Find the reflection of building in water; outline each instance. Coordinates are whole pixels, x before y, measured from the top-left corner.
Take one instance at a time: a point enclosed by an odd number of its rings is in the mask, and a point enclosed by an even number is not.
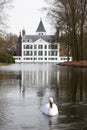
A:
[[[22,74],[20,70],[19,73],[19,78],[18,76],[19,82],[19,90],[21,93],[21,88],[22,84],[21,86]]]
[[[29,71],[22,71],[21,74],[22,74],[21,77],[21,89],[20,89],[23,95],[25,94],[26,89],[28,89],[30,87],[39,87],[37,88],[41,91],[44,91],[45,88],[49,86],[52,87],[54,87],[55,86],[56,88],[58,81],[59,83],[58,79],[59,81],[58,75],[59,77],[59,73],[55,72],[56,71],[39,70],[40,71],[36,70],[31,71],[33,70]],[[37,94],[42,95],[40,92]]]
[[[20,83],[20,91],[23,95],[24,96],[26,91],[27,94],[28,90],[32,92],[30,93],[33,94],[33,90],[35,90],[36,94],[41,97],[47,94],[50,95],[50,94],[55,95],[56,95],[56,99],[58,97],[59,100],[70,101],[72,101],[83,100],[85,97],[84,98],[86,91],[83,90],[86,89],[87,84],[84,82],[87,82],[83,79],[84,80],[83,85],[84,86],[80,86],[82,81],[79,80],[79,84],[78,82],[78,78],[82,79],[78,76],[81,75],[79,71],[79,73],[75,71],[75,73],[73,70],[73,74],[71,70],[70,71],[68,70],[69,71],[61,70],[57,70],[57,71],[53,69],[32,69],[32,68],[27,71],[23,71],[23,70],[21,71],[19,77],[20,81],[19,85]]]
[[[40,85],[44,85],[50,84],[53,83],[51,84],[56,83],[59,81],[56,81],[60,79],[56,76],[60,76],[55,74],[57,72],[49,71],[22,71],[22,83],[23,87],[27,82],[27,84],[34,85],[32,84]],[[26,83],[25,82],[26,80]]]

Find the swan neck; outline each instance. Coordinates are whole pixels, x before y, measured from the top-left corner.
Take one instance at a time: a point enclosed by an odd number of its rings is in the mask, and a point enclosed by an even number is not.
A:
[[[53,106],[53,103],[50,103],[50,108],[54,107]]]

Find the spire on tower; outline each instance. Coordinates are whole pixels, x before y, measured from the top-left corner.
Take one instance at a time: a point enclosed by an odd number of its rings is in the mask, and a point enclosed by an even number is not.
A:
[[[18,44],[21,44],[22,43],[22,39],[21,32],[20,30],[18,40]]]
[[[26,32],[24,28],[22,31],[22,36],[26,35]]]
[[[39,35],[44,35],[42,34],[46,33],[46,31],[43,24],[42,19],[41,17],[40,20],[38,27],[36,31]]]

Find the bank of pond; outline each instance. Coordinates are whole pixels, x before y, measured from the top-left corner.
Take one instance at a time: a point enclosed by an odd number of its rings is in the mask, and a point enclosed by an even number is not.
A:
[[[56,65],[65,66],[78,67],[87,67],[87,61],[81,60],[83,61],[73,61],[67,62],[59,63]]]

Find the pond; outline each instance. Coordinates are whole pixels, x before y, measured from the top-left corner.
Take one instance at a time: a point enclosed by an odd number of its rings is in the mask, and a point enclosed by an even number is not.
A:
[[[0,69],[0,130],[87,130],[87,69],[85,68],[60,67],[54,64],[40,63],[34,63],[36,64],[30,63],[31,64],[26,63],[28,64],[14,64],[7,66],[1,66]],[[58,107],[59,111],[59,115],[52,117],[46,116],[42,114],[42,108],[44,104],[48,103],[48,101],[49,97],[53,97],[55,102]]]

